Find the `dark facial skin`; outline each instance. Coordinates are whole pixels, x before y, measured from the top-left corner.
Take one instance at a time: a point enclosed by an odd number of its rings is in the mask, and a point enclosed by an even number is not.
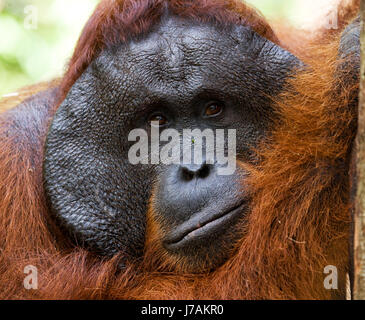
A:
[[[162,22],[147,34],[127,43],[105,50],[88,68],[74,85],[56,113],[47,138],[44,165],[45,188],[50,206],[55,217],[77,243],[99,254],[110,256],[122,251],[130,257],[140,257],[143,253],[145,239],[147,206],[153,188],[155,192],[153,209],[164,233],[162,244],[169,254],[189,261],[191,272],[213,269],[227,260],[234,242],[239,238],[236,228],[238,220],[243,219],[249,208],[249,196],[245,186],[246,172],[238,166],[234,174],[227,176],[217,175],[218,165],[131,165],[128,160],[128,150],[136,142],[128,142],[128,134],[135,128],[150,129],[150,120],[161,119],[164,128],[185,129],[236,129],[238,161],[253,161],[251,150],[267,133],[273,114],[269,97],[280,93],[285,81],[298,62],[293,55],[253,32],[249,27],[235,26],[228,28],[210,25],[202,25],[171,16],[162,18]],[[211,115],[209,111],[212,105],[220,111]]]

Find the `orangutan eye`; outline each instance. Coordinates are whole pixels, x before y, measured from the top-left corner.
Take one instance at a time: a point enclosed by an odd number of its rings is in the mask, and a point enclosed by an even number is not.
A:
[[[204,114],[205,117],[213,117],[218,115],[221,114],[221,113],[223,109],[223,105],[219,103],[215,102],[210,104],[206,107]]]
[[[155,114],[151,116],[150,116],[148,120],[149,124],[152,125],[156,124],[156,122],[159,127],[167,126],[168,122],[167,118],[160,114]]]

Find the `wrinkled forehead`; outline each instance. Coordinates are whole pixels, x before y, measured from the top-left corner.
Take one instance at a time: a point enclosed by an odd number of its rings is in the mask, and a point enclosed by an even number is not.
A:
[[[142,54],[146,54],[156,58],[156,61],[161,61],[158,65],[165,64],[166,67],[185,67],[188,65],[197,65],[208,62],[218,58],[222,61],[228,58],[233,59],[238,61],[244,58],[243,51],[249,52],[253,56],[262,47],[266,40],[257,35],[254,46],[252,40],[255,35],[253,31],[248,27],[233,26],[220,29],[216,26],[207,24],[207,25],[195,24],[190,21],[175,18],[171,18],[163,22],[144,39],[137,41],[131,41],[128,45],[127,49],[130,56]]]
[[[168,17],[156,26],[146,35],[141,36],[136,39],[131,40],[125,44],[117,46],[107,51],[106,55],[116,63],[124,67],[124,70],[148,69],[151,71],[164,71],[167,73],[182,71],[185,73],[194,70],[202,69],[202,67],[209,67],[219,66],[222,72],[225,68],[229,72],[234,64],[241,64],[249,61],[253,62],[268,52],[276,45],[256,34],[250,27],[240,26],[231,26],[221,27],[211,24],[201,24],[177,17]]]
[[[104,51],[95,62],[98,70],[97,77],[101,74],[106,74],[105,81],[116,84],[124,83],[123,91],[128,89],[131,93],[145,90],[146,94],[156,94],[160,96],[168,96],[185,97],[195,95],[201,90],[224,91],[243,96],[272,94],[280,90],[289,73],[298,60],[288,52],[254,32],[250,27],[233,25],[229,26],[219,26],[209,23],[203,24],[178,17],[168,17],[152,28],[148,34],[142,35],[123,44],[115,46]]]

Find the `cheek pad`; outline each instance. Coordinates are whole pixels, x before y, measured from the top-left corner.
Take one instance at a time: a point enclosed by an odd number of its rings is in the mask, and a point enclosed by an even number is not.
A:
[[[121,138],[128,135],[119,124],[124,122],[118,118],[118,111],[101,105],[98,101],[95,91],[91,93],[83,89],[90,87],[90,80],[87,71],[83,76],[77,81],[55,114],[46,139],[44,162],[44,182],[46,195],[52,214],[59,224],[71,237],[77,244],[102,255],[113,255],[118,252],[123,252],[128,255],[141,256],[144,244],[145,224],[150,181],[141,168],[129,164],[127,155],[129,151],[123,145]]]

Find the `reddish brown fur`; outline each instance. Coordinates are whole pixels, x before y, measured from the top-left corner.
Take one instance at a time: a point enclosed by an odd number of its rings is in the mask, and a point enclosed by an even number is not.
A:
[[[58,79],[48,82],[39,83],[35,85],[32,85],[24,87],[11,94],[7,97],[2,98],[0,101],[0,113],[7,110],[12,108],[18,105],[28,98],[34,95],[51,87],[56,87],[59,83],[59,79]]]
[[[59,299],[147,299],[211,299],[304,299],[343,297],[345,289],[344,278],[348,269],[347,244],[349,223],[348,210],[348,157],[354,133],[353,126],[356,111],[345,108],[356,85],[341,83],[335,73],[339,36],[338,32],[327,37],[325,43],[307,48],[313,58],[303,55],[304,60],[311,68],[297,75],[290,83],[295,88],[278,98],[275,107],[280,118],[271,138],[259,148],[258,153],[262,161],[259,167],[247,168],[252,173],[249,183],[254,199],[254,205],[242,230],[244,234],[233,257],[217,270],[208,274],[190,275],[176,272],[173,261],[166,259],[157,240],[159,231],[154,219],[152,204],[148,214],[148,238],[144,260],[137,265],[129,265],[123,273],[116,273],[116,265],[119,257],[103,261],[82,249],[72,247],[58,234],[49,217],[43,194],[41,165],[44,136],[53,111],[45,111],[44,119],[34,123],[29,119],[25,129],[20,127],[16,112],[4,113],[0,118],[1,147],[0,152],[0,299],[38,298]],[[106,46],[145,31],[157,20],[162,11],[164,1],[139,1],[103,1],[85,28],[62,83],[57,102],[50,98],[50,109],[54,109],[92,59]],[[172,0],[171,7],[178,13],[200,20],[215,20],[221,23],[249,23],[261,34],[277,42],[286,42],[277,39],[265,21],[250,8],[236,1],[220,1],[206,0],[194,1]],[[341,280],[339,290],[334,292],[323,289],[323,268],[330,264],[337,266]],[[23,287],[24,267],[30,264],[37,266],[39,271],[39,290],[28,290]],[[151,3],[158,3],[157,7],[151,7]]]

